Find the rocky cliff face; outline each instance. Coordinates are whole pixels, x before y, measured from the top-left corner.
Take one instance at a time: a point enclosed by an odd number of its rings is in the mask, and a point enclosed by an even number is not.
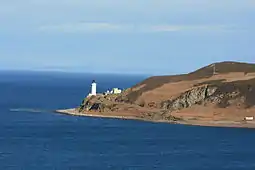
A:
[[[193,88],[183,93],[178,97],[171,100],[167,100],[162,102],[161,104],[161,108],[166,110],[173,111],[180,110],[182,109],[191,107],[195,105],[208,104],[214,104],[216,107],[225,108],[229,106],[234,105],[240,108],[240,107],[245,108],[253,107],[255,104],[255,84],[252,84],[253,79],[248,81],[244,81],[227,83],[223,83],[216,85],[206,85],[198,87]]]
[[[92,97],[85,98],[82,102],[79,108],[78,108],[80,112],[84,111],[88,112],[89,111],[96,111],[100,112],[113,111],[115,110],[116,104],[112,103],[110,99],[105,97],[97,96],[90,96]]]
[[[183,93],[178,97],[174,99],[165,101],[164,100],[161,104],[161,108],[172,111],[190,107],[196,104],[200,104],[204,102],[205,100],[209,98],[216,92],[217,88],[218,87],[211,86],[205,85],[207,86],[198,87],[194,88]]]

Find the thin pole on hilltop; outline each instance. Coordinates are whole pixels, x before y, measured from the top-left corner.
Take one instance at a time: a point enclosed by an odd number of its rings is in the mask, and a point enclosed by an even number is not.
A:
[[[216,64],[213,64],[213,75],[217,74],[216,73]]]

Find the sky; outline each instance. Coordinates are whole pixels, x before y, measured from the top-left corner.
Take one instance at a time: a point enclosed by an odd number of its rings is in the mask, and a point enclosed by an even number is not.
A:
[[[177,74],[190,72],[204,66],[215,62],[230,61],[255,62],[255,52],[254,48],[255,40],[255,0],[92,0],[0,0],[0,70],[50,70],[74,72],[146,74]]]

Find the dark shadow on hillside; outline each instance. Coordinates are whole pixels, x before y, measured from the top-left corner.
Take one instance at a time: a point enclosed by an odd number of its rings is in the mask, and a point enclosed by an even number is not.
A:
[[[246,108],[251,108],[249,107],[255,106],[255,79],[252,79],[248,80],[231,82],[224,82],[221,84],[215,85],[217,88],[216,92],[212,95],[215,96],[222,96],[221,102],[219,103],[219,107],[225,108],[225,107],[229,106],[229,100],[233,100],[239,98],[244,97],[245,101],[244,102]],[[231,94],[236,93],[234,92],[238,92],[240,93],[236,96]],[[236,97],[233,97],[231,96],[235,96]]]

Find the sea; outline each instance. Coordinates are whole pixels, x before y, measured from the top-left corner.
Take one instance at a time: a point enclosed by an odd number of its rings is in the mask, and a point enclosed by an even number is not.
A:
[[[102,92],[114,87],[127,88],[143,80],[147,76],[139,75],[99,74],[46,72],[13,71],[0,71],[0,170],[99,170],[149,170],[153,169],[168,170],[255,170],[255,129],[211,127],[205,127],[148,122],[132,120],[123,120],[72,116],[55,113],[53,110],[77,107],[90,90],[91,80],[96,79],[98,86],[98,91]]]

